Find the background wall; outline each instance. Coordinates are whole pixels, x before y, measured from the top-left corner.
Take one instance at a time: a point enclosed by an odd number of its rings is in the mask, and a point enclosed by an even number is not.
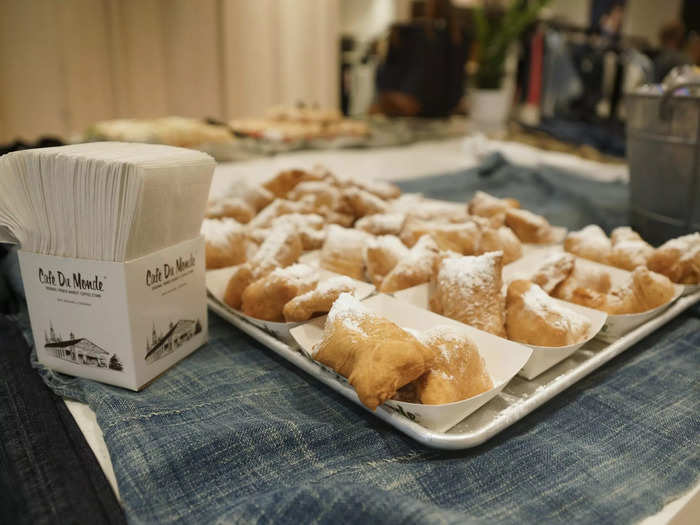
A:
[[[338,95],[339,0],[23,0],[0,0],[0,143],[20,138],[31,140],[44,133],[66,137],[97,120],[120,117],[148,117],[172,114],[223,119],[260,114],[270,105],[300,101],[336,107]]]

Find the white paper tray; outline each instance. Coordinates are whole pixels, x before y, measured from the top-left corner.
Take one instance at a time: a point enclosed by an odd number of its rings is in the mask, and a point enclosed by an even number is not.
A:
[[[427,429],[385,406],[380,406],[373,414],[419,442],[428,446],[441,449],[463,449],[478,446],[505,429],[666,323],[700,300],[700,291],[681,298],[658,316],[631,331],[614,342],[609,344],[594,339],[578,350],[571,356],[531,381],[516,377],[493,399],[446,432],[435,432]],[[297,350],[278,340],[232,313],[215,299],[209,297],[210,309],[281,356],[362,407],[352,388],[339,382],[328,374],[321,373],[319,367],[305,357]]]

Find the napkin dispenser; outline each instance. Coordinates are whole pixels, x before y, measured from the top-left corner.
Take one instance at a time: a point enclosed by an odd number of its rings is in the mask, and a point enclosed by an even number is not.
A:
[[[117,262],[69,258],[19,251],[19,259],[38,360],[47,367],[66,374],[83,377],[134,390],[140,390],[156,377],[208,341],[205,272],[204,239],[198,237],[129,261]]]

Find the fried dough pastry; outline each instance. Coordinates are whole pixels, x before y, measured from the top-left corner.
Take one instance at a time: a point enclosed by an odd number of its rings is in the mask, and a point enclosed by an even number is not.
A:
[[[251,230],[270,227],[275,218],[293,213],[306,214],[314,213],[315,211],[312,206],[305,202],[297,202],[284,199],[275,199],[273,202],[261,210],[247,225]]]
[[[307,265],[301,264],[295,264],[284,268],[278,268],[265,276],[253,282],[244,290],[241,300],[241,310],[247,315],[258,319],[270,321],[283,321],[283,308],[292,299],[313,289],[318,281],[317,270]]]
[[[521,208],[518,200],[510,198],[497,198],[485,192],[477,191],[472,199],[468,204],[468,210],[470,214],[484,217],[490,219],[491,223],[494,227],[502,226],[505,222],[506,211],[510,208]]]
[[[247,247],[248,241],[243,228],[240,223],[230,218],[222,219],[203,219],[201,231],[205,238],[205,263],[206,269],[213,269],[237,265],[247,261]]]
[[[327,313],[333,304],[342,293],[352,293],[356,290],[357,282],[346,276],[336,276],[328,279],[319,283],[316,288],[292,299],[284,306],[283,313],[285,321],[290,322],[300,322],[308,320],[315,315]]]
[[[368,276],[375,287],[379,288],[384,279],[398,263],[408,255],[409,250],[401,241],[398,237],[391,235],[384,235],[369,239],[365,248],[365,263]]]
[[[275,269],[285,267],[290,265],[297,261],[303,250],[301,239],[294,226],[291,224],[282,223],[272,228],[269,234],[250,261],[254,276],[257,279],[266,275]]]
[[[402,213],[383,213],[366,216],[358,220],[355,224],[355,228],[365,231],[373,235],[399,235],[406,219],[406,214]]]
[[[461,222],[469,218],[466,208],[463,204],[450,202],[430,200],[425,198],[419,194],[405,194],[389,203],[389,212],[394,213],[404,213],[418,219],[427,220],[436,220]]]
[[[424,283],[429,282],[435,274],[440,258],[438,246],[432,238],[426,235],[420,238],[418,242],[411,248],[406,256],[400,260],[381,282],[380,291],[388,293],[404,289]]]
[[[614,229],[611,233],[612,248],[609,259],[609,263],[614,266],[631,271],[638,266],[646,266],[648,259],[654,254],[654,248],[642,239],[640,235],[629,227],[621,227]]]
[[[308,171],[297,169],[293,169],[280,172],[275,176],[264,183],[263,187],[279,198],[283,198],[294,188],[303,181],[312,180],[320,180],[324,177],[320,173],[313,171]]]
[[[589,291],[593,294],[609,294],[612,285],[610,273],[603,268],[585,264],[581,264],[581,261],[575,261],[574,266],[568,277],[555,286],[550,295],[557,298],[587,306],[586,304],[573,300],[574,294],[578,289],[581,296],[581,290],[585,290]]]
[[[335,210],[341,205],[343,197],[340,189],[328,182],[324,181],[305,181],[300,183],[288,193],[287,198],[293,201],[303,201],[317,211],[324,210]]]
[[[422,236],[429,235],[433,238],[441,250],[450,250],[462,254],[473,254],[477,252],[480,246],[482,234],[480,226],[474,220],[460,223],[451,223],[439,221],[428,221],[409,216],[406,221],[400,235],[401,240],[409,247],[413,246]]]
[[[327,234],[320,253],[320,266],[328,270],[360,280],[364,280],[364,248],[368,238],[368,234],[359,230],[345,228],[335,225],[328,225]]]
[[[564,249],[568,252],[572,253],[578,256],[605,264],[609,263],[610,257],[612,250],[612,244],[603,230],[598,225],[589,225],[578,231],[569,233],[564,242]]]
[[[344,293],[335,302],[328,315],[325,326],[323,339],[317,348],[313,357],[346,378],[355,389],[361,402],[372,410],[395,395],[397,390],[425,373],[431,365],[434,357],[433,351],[394,323],[370,311],[350,294]]]
[[[375,195],[369,192],[356,187],[351,187],[343,190],[343,195],[356,218],[386,212],[388,207],[387,203]]]
[[[307,214],[291,213],[293,214],[283,215],[273,219],[270,228],[265,228],[253,229],[248,232],[248,237],[253,241],[259,244],[263,243],[275,227],[285,223],[293,225],[296,229],[300,236],[304,250],[312,250],[320,248],[325,238],[325,232],[324,228],[325,222],[324,218],[317,214]]]
[[[543,217],[526,210],[511,208],[506,208],[505,225],[512,229],[521,242],[543,244],[555,241],[553,228],[547,220]]]
[[[252,283],[254,279],[250,264],[244,263],[234,268],[227,285],[224,296],[224,302],[233,309],[240,309],[242,296],[245,289]]]
[[[492,252],[479,256],[448,257],[442,260],[439,267],[435,292],[431,300],[431,309],[437,313],[475,327],[501,337],[505,337],[505,302],[502,292],[502,276],[503,256],[501,252]]]
[[[537,346],[558,347],[572,345],[585,340],[591,325],[589,319],[571,309],[561,305],[558,301],[550,297],[538,285],[526,280],[515,280],[508,287],[506,302],[506,330],[508,339],[519,342]]]
[[[485,253],[495,251],[503,251],[503,265],[508,264],[520,258],[523,252],[522,244],[512,230],[506,226],[502,226],[497,228],[487,227],[483,228],[481,240],[477,254]]]
[[[397,198],[401,195],[401,191],[398,186],[390,182],[378,180],[366,179],[352,179],[347,181],[347,185],[357,187],[362,190],[366,191],[378,197],[383,200],[389,200]]]
[[[206,217],[211,219],[224,218],[226,217],[234,219],[240,223],[247,223],[252,220],[255,215],[256,211],[252,206],[240,198],[224,196],[216,199],[209,200],[205,213]]]
[[[673,282],[684,284],[700,284],[700,233],[697,232],[668,241],[654,251],[647,263],[649,269],[667,276]]]
[[[437,326],[418,334],[418,339],[435,353],[435,357],[429,370],[415,381],[415,393],[416,401],[425,404],[441,404],[459,401],[476,396],[493,388],[493,382],[486,368],[486,364],[475,343],[466,336],[457,332],[449,326]]]
[[[588,287],[582,286],[565,289],[560,286],[555,291],[556,296],[562,299],[606,312],[612,315],[632,314],[645,312],[667,303],[672,299],[676,292],[674,285],[666,276],[653,272],[643,267],[637,267],[630,276],[628,281],[617,287],[608,293],[600,292]]]
[[[542,288],[546,293],[551,294],[556,287],[570,276],[574,269],[575,263],[575,257],[567,253],[554,253],[549,255],[531,277],[531,281]]]

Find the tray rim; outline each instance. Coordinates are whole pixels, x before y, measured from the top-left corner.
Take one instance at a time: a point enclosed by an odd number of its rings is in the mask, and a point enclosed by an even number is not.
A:
[[[612,343],[608,344],[594,356],[558,377],[545,387],[539,390],[518,405],[518,410],[514,410],[505,417],[494,417],[492,423],[478,431],[461,433],[439,432],[430,430],[398,414],[386,406],[380,406],[374,413],[362,405],[353,389],[336,381],[331,377],[317,372],[316,366],[295,349],[232,313],[216,299],[209,295],[207,300],[209,309],[250,336],[364,409],[420,443],[429,447],[446,450],[460,450],[474,447],[482,444],[539,407],[671,320],[687,309],[700,301],[700,290],[692,294],[680,297],[665,310],[655,317],[632,330]]]

